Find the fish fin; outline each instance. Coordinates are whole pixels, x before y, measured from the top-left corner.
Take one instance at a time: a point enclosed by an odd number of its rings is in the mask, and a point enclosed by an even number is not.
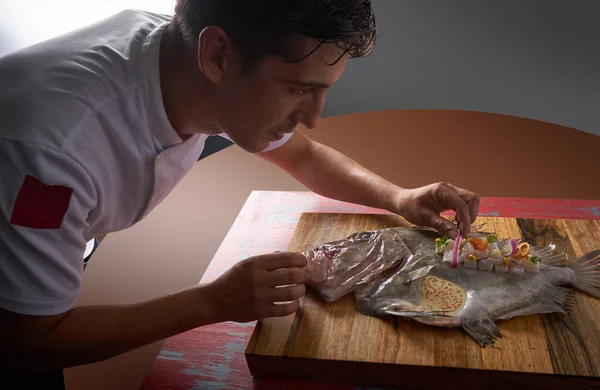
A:
[[[597,298],[600,298],[600,250],[595,250],[578,258],[570,267],[575,273],[575,280],[572,284],[572,286]]]
[[[540,293],[536,294],[532,303],[526,306],[496,316],[497,319],[509,319],[514,317],[545,313],[557,313],[555,312],[567,313],[574,306],[576,298],[573,290],[564,287],[549,285],[546,288],[542,289]]]
[[[531,252],[532,254],[541,258],[541,264],[556,267],[561,267],[569,265],[569,258],[565,253],[561,252],[555,252],[555,245],[553,244],[548,245],[550,246],[532,248]]]
[[[412,227],[413,230],[420,231],[428,232],[437,233],[439,234],[438,230],[435,229],[435,228],[427,226],[421,226],[417,225]]]
[[[422,277],[426,276],[435,265],[428,265],[411,271],[407,273],[407,281],[404,283],[409,283],[413,281]]]
[[[485,231],[481,229],[487,224],[485,223],[480,223],[478,224],[473,224],[471,227],[471,232],[486,235],[493,234],[493,233]],[[434,228],[429,226],[416,225],[412,227],[413,230],[427,232],[437,233],[438,235],[442,235],[438,230]],[[452,219],[449,221],[455,225],[457,225],[456,219]]]
[[[417,255],[410,254],[406,260],[398,270],[398,273],[403,274],[407,274],[414,270],[415,267],[422,261],[427,258],[427,255],[421,254],[415,254]]]
[[[483,222],[478,224],[473,224],[471,227],[470,235],[473,236],[481,236],[486,237],[490,235],[495,234],[494,232],[490,232],[483,229],[487,224],[488,223]]]
[[[466,333],[483,347],[494,344],[496,339],[503,337],[501,330],[491,319],[479,320],[481,321],[465,322],[460,325]]]

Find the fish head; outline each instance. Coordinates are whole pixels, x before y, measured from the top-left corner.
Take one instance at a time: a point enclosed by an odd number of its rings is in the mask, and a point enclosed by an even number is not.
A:
[[[371,279],[383,271],[397,265],[401,265],[410,255],[410,251],[404,242],[398,228],[387,228],[389,229],[358,231],[340,240],[325,243],[311,250],[304,253],[308,260],[308,270],[311,276],[312,285],[326,282],[329,287],[339,286],[343,284],[361,283],[366,278]]]

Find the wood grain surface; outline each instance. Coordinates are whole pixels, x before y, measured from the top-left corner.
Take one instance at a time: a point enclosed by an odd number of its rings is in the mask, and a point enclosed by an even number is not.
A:
[[[353,293],[329,305],[309,288],[298,312],[287,317],[266,319],[257,323],[246,351],[246,357],[250,371],[255,377],[329,381],[372,386],[395,386],[412,389],[438,387],[463,389],[474,383],[483,388],[504,388],[516,385],[545,389],[560,386],[570,388],[600,388],[600,300],[577,291],[576,306],[570,314],[530,315],[496,322],[505,335],[492,347],[482,348],[460,329],[438,328],[391,316],[381,317],[365,316],[355,311]],[[589,251],[600,248],[600,221],[479,217],[476,223],[485,223],[485,230],[497,232],[501,237],[517,237],[539,245],[555,243],[558,250],[566,252],[571,260]],[[356,231],[408,225],[402,218],[391,215],[303,213],[289,247],[293,251],[308,250],[325,242],[343,238]]]

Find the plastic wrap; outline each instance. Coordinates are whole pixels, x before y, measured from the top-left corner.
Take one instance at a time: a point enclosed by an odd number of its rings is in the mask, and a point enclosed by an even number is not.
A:
[[[410,255],[410,250],[405,244],[397,229],[392,229],[358,232],[338,241],[330,242],[303,253],[308,259],[307,269],[311,276],[311,280],[308,284],[317,290],[321,297],[328,302],[333,302],[355,289],[359,285],[367,283],[394,266],[401,265]]]
[[[554,252],[554,245],[542,248],[532,248],[531,254],[545,258],[542,264],[531,263],[540,269],[533,272],[511,272],[511,268],[521,267],[509,261],[508,272],[491,272],[491,263],[485,263],[486,270],[481,269],[481,262],[474,270],[462,265],[454,269],[449,261],[443,261],[443,253],[418,253],[410,257],[406,263],[392,274],[373,279],[355,290],[355,304],[358,311],[367,315],[392,315],[410,318],[429,325],[449,327],[462,327],[465,332],[482,346],[494,343],[494,339],[501,337],[500,330],[495,324],[495,320],[538,313],[565,312],[570,304],[569,289],[560,286],[574,283],[577,278],[575,269],[567,266],[567,257],[563,254]],[[597,280],[600,285],[600,275],[590,276],[591,267],[580,273],[579,280]],[[586,260],[590,264],[599,260]],[[500,247],[506,243],[499,240]],[[482,261],[492,262],[491,258]]]
[[[494,320],[538,313],[564,312],[571,303],[566,285],[574,286],[600,298],[600,250],[585,255],[572,265],[567,264],[565,254],[554,253],[555,245],[540,248],[524,243],[517,244],[515,239],[500,240],[494,235],[476,232],[463,240],[457,240],[461,248],[458,257],[459,267],[452,267],[448,253],[454,250],[454,241],[427,230],[398,227],[380,230],[359,232],[337,241],[330,242],[303,253],[308,259],[308,270],[311,276],[310,286],[317,290],[321,297],[331,303],[354,290],[356,310],[367,315],[392,315],[410,318],[429,325],[463,328],[465,332],[482,346],[493,344],[494,339],[502,335]]]

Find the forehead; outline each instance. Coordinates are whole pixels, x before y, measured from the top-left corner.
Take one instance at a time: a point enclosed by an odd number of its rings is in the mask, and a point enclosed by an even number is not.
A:
[[[308,57],[300,61],[292,62],[287,62],[276,56],[271,56],[266,59],[262,67],[266,74],[280,78],[298,81],[306,81],[319,82],[330,85],[334,84],[342,74],[347,62],[349,58],[349,54],[344,54],[344,50],[333,43],[327,43],[321,44],[315,39],[303,37],[293,42],[292,50],[298,58],[302,58],[312,52]]]

